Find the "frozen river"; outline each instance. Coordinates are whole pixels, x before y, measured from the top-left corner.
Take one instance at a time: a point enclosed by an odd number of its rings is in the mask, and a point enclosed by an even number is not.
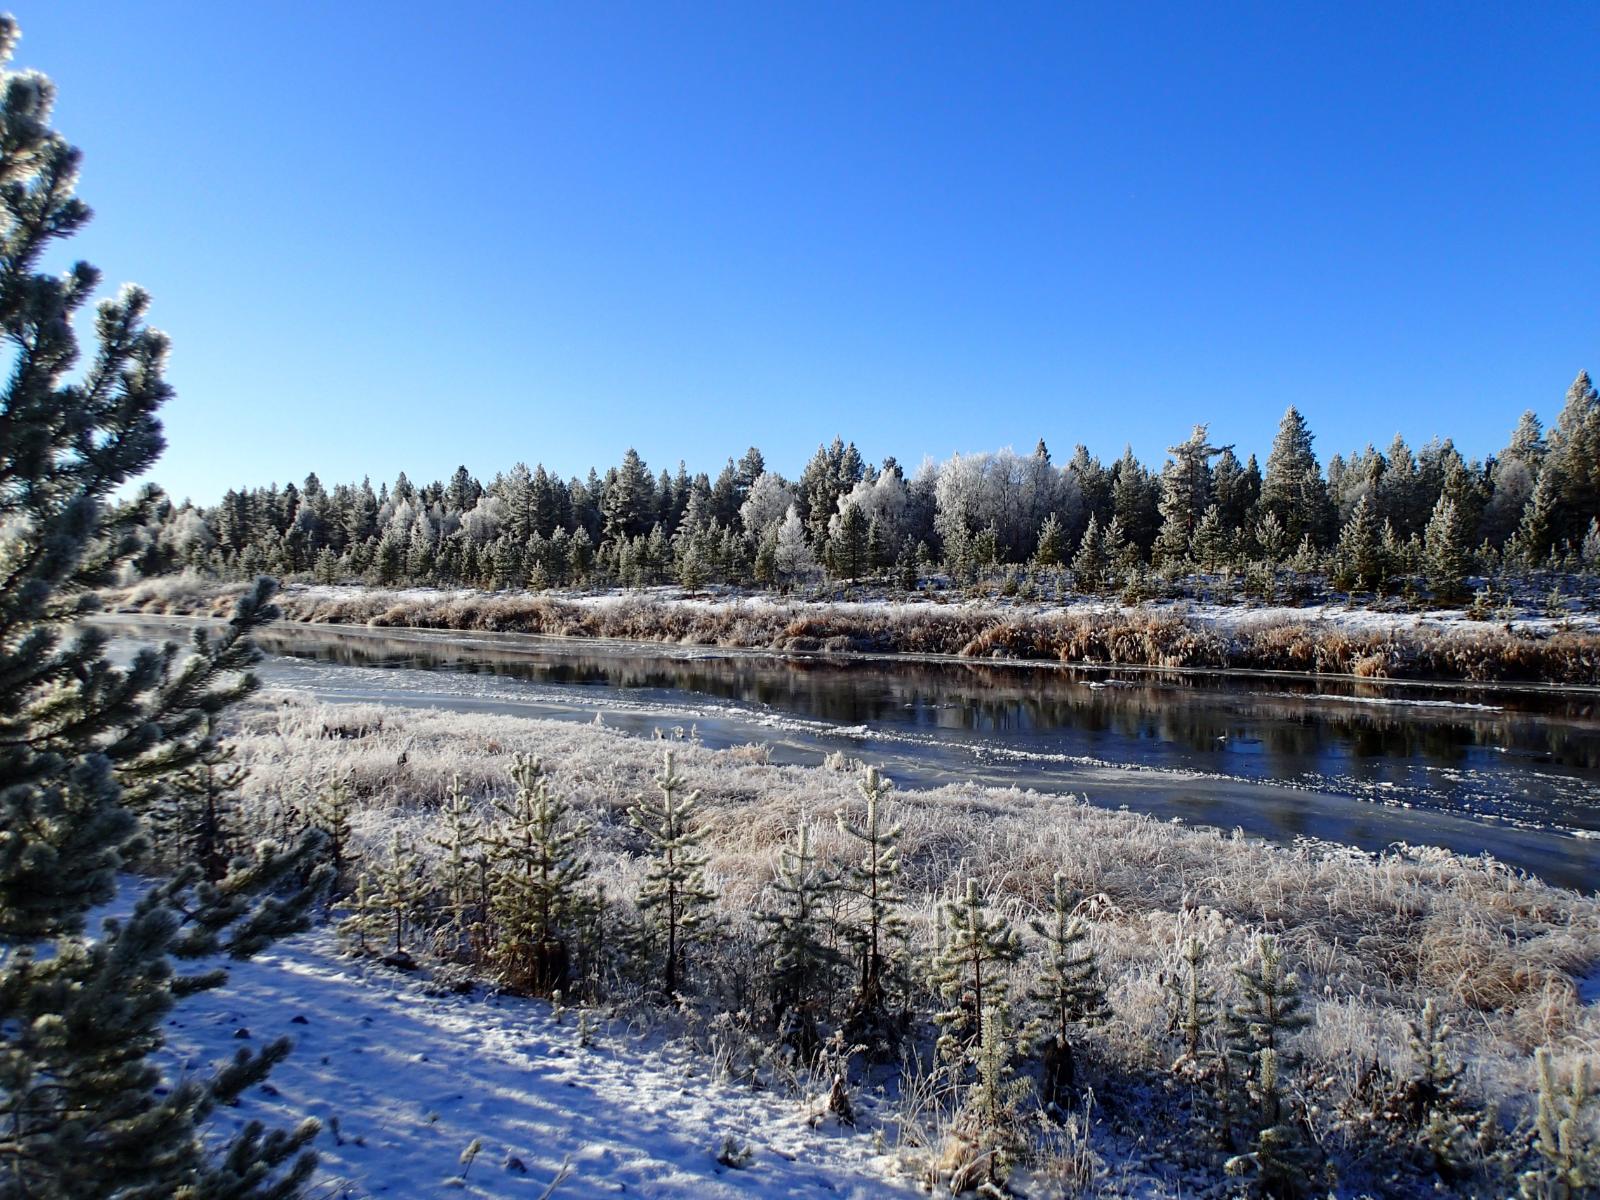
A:
[[[1093,803],[1230,828],[1282,842],[1308,836],[1375,850],[1400,841],[1485,853],[1560,884],[1593,891],[1600,858],[1600,691],[1403,685],[1358,681],[879,658],[844,659],[498,635],[279,624],[258,639],[269,656],[259,671],[265,684],[334,702],[372,702],[603,722],[635,731],[691,732],[711,746],[764,742],[777,762],[813,763],[836,750],[876,764],[907,786],[966,780],[1083,795]],[[192,621],[106,617],[121,645],[187,637]]]

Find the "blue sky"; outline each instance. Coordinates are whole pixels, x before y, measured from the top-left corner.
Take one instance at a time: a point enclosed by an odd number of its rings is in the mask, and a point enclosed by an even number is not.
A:
[[[1497,450],[1524,407],[1551,419],[1578,368],[1600,369],[1600,107],[1592,94],[1600,12],[1592,3],[1515,5],[732,4],[50,3],[17,7],[25,35],[16,60],[58,80],[58,125],[87,155],[81,192],[99,214],[70,252],[153,291],[156,322],[174,336],[168,453],[154,475],[178,495],[208,502],[230,485],[303,478],[442,478],[460,461],[486,477],[520,459],[576,474],[635,445],[651,464],[714,468],[754,442],[787,474],[835,432],[902,461],[1046,439],[1061,458],[1080,440],[1109,460],[1128,442],[1148,460],[1207,419],[1215,439],[1263,453],[1286,404],[1307,413],[1322,452],[1447,433],[1474,456]]]

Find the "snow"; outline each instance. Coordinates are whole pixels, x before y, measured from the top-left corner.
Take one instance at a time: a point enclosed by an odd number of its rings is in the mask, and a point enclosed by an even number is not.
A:
[[[226,1133],[255,1118],[285,1128],[310,1115],[321,1119],[321,1174],[311,1194],[332,1197],[463,1195],[541,1197],[567,1164],[570,1172],[552,1193],[561,1199],[625,1194],[654,1197],[887,1196],[916,1194],[908,1182],[887,1178],[893,1159],[876,1151],[870,1133],[810,1128],[802,1100],[711,1079],[703,1055],[658,1033],[635,1037],[621,1024],[595,1032],[592,1047],[582,1048],[574,1010],[557,1023],[549,1005],[510,997],[432,994],[421,981],[373,963],[341,956],[333,934],[323,928],[285,941],[255,961],[231,966],[227,985],[184,1001],[174,1012],[165,1053],[173,1069],[200,1069],[287,1034],[296,1048],[266,1082],[215,1118]],[[728,1168],[716,1158],[730,1135],[754,1152],[745,1168]],[[459,1186],[460,1156],[476,1138],[483,1147]]]
[[[1193,600],[1153,600],[1131,607],[1114,600],[1084,599],[1064,603],[1013,600],[879,595],[857,600],[812,600],[719,588],[690,592],[668,585],[636,590],[575,591],[553,590],[545,592],[426,588],[387,589],[362,585],[325,585],[289,584],[284,594],[315,601],[381,600],[391,603],[425,603],[478,598],[545,597],[584,607],[607,607],[654,602],[697,611],[782,612],[846,616],[891,613],[906,615],[934,612],[982,612],[998,617],[1108,615],[1137,610],[1186,618],[1229,635],[1247,628],[1297,624],[1335,628],[1350,634],[1425,631],[1455,631],[1504,627],[1501,620],[1486,622],[1472,618],[1464,609],[1396,610],[1333,602],[1296,605],[1219,604]],[[1518,631],[1545,636],[1565,629],[1585,633],[1600,632],[1600,614],[1574,612],[1559,620],[1523,608],[1510,621]]]

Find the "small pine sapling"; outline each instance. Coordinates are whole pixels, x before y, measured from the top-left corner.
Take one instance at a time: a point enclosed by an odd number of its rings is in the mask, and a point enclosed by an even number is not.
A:
[[[347,898],[345,916],[338,925],[338,933],[351,944],[356,953],[364,956],[373,952],[375,944],[380,943],[386,928],[386,911],[369,872],[363,870],[357,878],[354,889]]]
[[[767,928],[761,948],[772,956],[771,981],[773,1018],[784,1041],[803,1056],[810,1056],[820,1043],[820,1020],[831,1008],[839,974],[845,964],[842,956],[827,938],[823,915],[828,900],[837,885],[831,874],[818,866],[811,844],[809,826],[802,824],[793,844],[780,851],[777,873],[770,887],[776,894],[776,904],[757,914],[757,920]]]
[[[348,876],[355,857],[351,850],[352,831],[351,820],[354,809],[353,797],[347,779],[335,776],[312,800],[307,815],[309,828],[319,830],[323,836],[326,855],[334,874],[334,894],[342,895],[349,882]]]
[[[413,965],[413,960],[406,948],[407,934],[414,932],[423,915],[426,897],[418,855],[397,829],[393,834],[387,858],[373,864],[370,870],[376,913],[394,949],[386,960],[397,966],[406,967]]]
[[[1428,1167],[1447,1183],[1459,1181],[1469,1173],[1475,1153],[1482,1150],[1490,1127],[1483,1112],[1467,1104],[1458,1087],[1464,1069],[1452,1057],[1447,1043],[1453,1029],[1443,1018],[1433,997],[1429,997],[1419,1017],[1411,1023],[1410,1038],[1416,1069],[1412,1077],[1404,1082],[1395,1098],[1395,1114],[1406,1129],[1415,1131],[1416,1143]]]
[[[1594,1131],[1596,1090],[1591,1083],[1588,1058],[1577,1057],[1568,1083],[1563,1088],[1557,1077],[1552,1054],[1546,1046],[1534,1052],[1539,1092],[1533,1135],[1534,1164],[1518,1178],[1520,1200],[1577,1200],[1595,1195],[1600,1188],[1600,1146]]]
[[[1228,1160],[1228,1174],[1248,1178],[1257,1194],[1279,1200],[1305,1195],[1310,1186],[1314,1158],[1302,1125],[1285,1096],[1287,1074],[1299,1060],[1288,1044],[1294,1033],[1308,1024],[1297,978],[1285,968],[1281,949],[1274,937],[1264,935],[1257,941],[1254,960],[1235,969],[1244,996],[1229,1015],[1229,1053],[1251,1101],[1249,1150]]]
[[[1048,919],[1030,918],[1029,925],[1045,942],[1043,971],[1027,995],[1040,1009],[1028,1031],[1044,1068],[1044,1102],[1063,1111],[1072,1104],[1068,1094],[1076,1083],[1076,1057],[1071,1043],[1078,1027],[1097,1025],[1109,1015],[1104,985],[1090,940],[1089,923],[1073,913],[1074,897],[1063,875],[1054,876],[1051,909]]]
[[[991,1005],[1005,1001],[1004,971],[1021,958],[1022,946],[1020,935],[1002,915],[990,915],[975,879],[967,879],[961,900],[946,902],[943,908],[944,942],[934,964],[934,982],[947,1007],[933,1018],[942,1030],[938,1042],[940,1051],[949,1061],[959,1061],[980,1035],[982,1017]]]
[[[861,859],[848,868],[840,884],[842,891],[855,899],[856,912],[845,932],[855,951],[858,966],[857,983],[845,1022],[847,1036],[867,1047],[867,1053],[880,1058],[892,1056],[905,1027],[903,1001],[907,989],[904,958],[894,953],[893,946],[904,925],[898,909],[904,900],[897,889],[901,865],[898,846],[902,825],[884,819],[882,800],[892,789],[893,783],[869,765],[857,781],[866,805],[860,824],[850,821],[842,810],[836,815],[839,830],[863,845]]]
[[[1249,1150],[1228,1159],[1225,1165],[1229,1175],[1247,1180],[1252,1194],[1272,1200],[1293,1200],[1309,1195],[1312,1186],[1311,1159],[1303,1134],[1289,1112],[1283,1093],[1279,1052],[1264,1045],[1254,1055],[1254,1070],[1249,1082],[1250,1095],[1255,1105],[1255,1130]]]
[[[438,932],[439,949],[447,958],[460,958],[469,954],[482,919],[481,880],[486,855],[483,823],[462,787],[459,775],[453,775],[440,812],[440,833],[431,843],[444,852],[438,880],[446,920]]]
[[[700,795],[698,790],[682,796],[685,783],[676,770],[673,753],[669,750],[665,755],[663,771],[654,779],[661,796],[655,800],[644,798],[628,812],[635,828],[647,838],[650,861],[638,898],[638,907],[655,944],[662,955],[661,996],[670,1004],[685,988],[688,947],[701,936],[715,895],[705,879],[706,855],[701,845],[700,832],[692,822]]]
[[[945,1178],[953,1194],[974,1190],[985,1196],[1006,1196],[1005,1183],[1028,1149],[1022,1131],[1021,1109],[1032,1093],[1031,1081],[1014,1070],[1019,1048],[1007,1005],[993,1002],[982,1009],[977,1040],[964,1054],[973,1077],[936,1171]]]
[[[571,820],[569,803],[552,793],[538,758],[514,755],[511,773],[516,789],[511,798],[495,805],[500,821],[488,841],[491,877],[490,902],[495,933],[494,960],[503,978],[512,986],[543,997],[568,986],[574,936],[584,903],[580,890],[590,868],[576,850],[586,830]]]
[[[206,714],[204,746],[193,763],[174,775],[164,796],[146,815],[157,845],[170,866],[197,865],[206,881],[215,883],[223,879],[242,839],[239,825],[237,792],[248,771],[235,764],[236,749],[218,740],[215,714]]]
[[[1204,969],[1208,954],[1205,944],[1197,936],[1186,939],[1179,953],[1185,968],[1168,984],[1174,1003],[1172,1028],[1178,1035],[1182,1044],[1181,1060],[1191,1064],[1199,1062],[1203,1034],[1217,1018],[1216,992],[1208,980]]]

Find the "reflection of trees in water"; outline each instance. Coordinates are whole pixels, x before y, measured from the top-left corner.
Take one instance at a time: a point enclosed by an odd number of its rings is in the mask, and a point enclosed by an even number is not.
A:
[[[1381,684],[1338,680],[1236,679],[1213,675],[1152,676],[1146,673],[1002,666],[998,664],[732,656],[673,658],[670,648],[657,655],[589,651],[572,646],[526,651],[487,645],[453,646],[447,641],[292,629],[269,634],[262,643],[273,652],[354,666],[444,669],[514,678],[552,685],[599,686],[646,692],[688,692],[846,724],[885,723],[933,733],[1020,735],[1077,734],[1087,754],[1112,742],[1163,743],[1187,750],[1196,765],[1217,767],[1259,755],[1264,776],[1294,776],[1307,769],[1350,769],[1350,759],[1408,759],[1440,764],[1463,764],[1477,748],[1505,749],[1549,758],[1569,768],[1600,770],[1600,734],[1572,725],[1595,720],[1595,699],[1585,696],[1482,694],[1453,688],[1450,697],[1501,705],[1507,712],[1357,704],[1315,699],[1319,695],[1378,699],[1390,697]]]

